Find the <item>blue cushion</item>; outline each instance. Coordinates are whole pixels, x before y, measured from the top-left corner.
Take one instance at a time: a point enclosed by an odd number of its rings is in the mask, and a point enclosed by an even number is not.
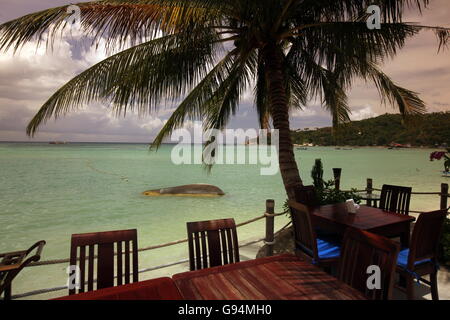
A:
[[[406,269],[408,263],[409,249],[407,248],[400,251],[398,256],[397,265],[401,267]],[[426,260],[417,261],[413,264],[416,266],[424,263],[431,262],[431,259],[424,259]]]
[[[317,243],[318,255],[320,259],[324,259],[337,258],[340,256],[340,246],[337,244],[318,238],[317,239]]]

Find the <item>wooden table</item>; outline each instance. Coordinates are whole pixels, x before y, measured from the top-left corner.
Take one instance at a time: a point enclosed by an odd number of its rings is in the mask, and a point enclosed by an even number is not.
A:
[[[182,298],[172,279],[167,277],[166,277],[137,282],[119,286],[107,288],[61,297],[54,300],[181,300]]]
[[[400,236],[402,247],[409,247],[410,229],[410,225],[416,218],[406,215],[394,213],[377,208],[362,205],[356,213],[349,213],[345,203],[338,203],[340,204],[328,205],[312,208],[311,212],[315,226],[330,231],[343,235],[348,227],[351,227],[371,232],[388,237]]]
[[[320,300],[366,300],[363,294],[324,272],[318,268],[304,261],[293,255],[287,254],[283,255],[246,261],[233,264],[177,274],[173,278],[183,298],[190,300]]]

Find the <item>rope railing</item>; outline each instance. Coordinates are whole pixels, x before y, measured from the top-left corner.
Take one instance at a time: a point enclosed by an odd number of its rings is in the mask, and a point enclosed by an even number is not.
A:
[[[436,192],[424,192],[420,191],[420,192],[415,191],[410,193],[413,195],[435,195],[440,197],[440,210],[449,210],[448,202],[448,198],[450,198],[449,187],[448,183],[441,183],[441,190]],[[350,191],[359,192],[365,192],[368,194],[372,194],[373,190],[374,191],[382,192],[382,189],[373,187],[373,179],[367,177],[366,184],[366,188],[362,190],[347,190],[344,192],[352,192]],[[337,174],[335,174],[335,188],[339,189],[339,183],[336,182],[340,182],[340,171],[337,171]],[[378,201],[374,199],[366,199],[368,205],[371,205],[371,201]],[[410,210],[408,212],[415,213],[421,213],[424,211]]]
[[[412,195],[436,195],[440,196],[445,195],[449,196],[449,195],[439,192],[411,192]],[[371,191],[369,190],[376,191],[382,191],[382,189],[376,188],[372,188],[370,189],[366,189],[366,191]]]
[[[344,192],[355,192],[359,193],[362,192],[377,191],[381,192],[382,190],[383,189],[375,188],[364,188],[366,189],[357,190],[359,189],[353,190],[341,190]],[[439,195],[437,196],[447,195],[449,198],[450,196],[450,195],[445,194],[440,192],[411,192],[411,194],[420,195]]]
[[[17,294],[12,296],[12,299],[18,299],[32,296],[42,294],[60,291],[68,289],[67,285],[55,287],[35,290],[28,292]],[[189,259],[185,259],[173,262],[166,264],[150,267],[138,270],[138,273],[143,273],[157,270],[178,265],[183,264],[189,262]],[[261,238],[256,240],[250,241],[238,246],[241,248],[249,246],[260,242],[265,240],[265,238]],[[262,216],[245,222],[237,225],[237,227],[248,224],[252,222],[259,220],[266,215]],[[291,221],[284,226],[275,233],[277,235],[288,227],[291,223]],[[185,239],[177,241],[172,242],[171,241],[172,245],[185,242]],[[282,213],[274,214],[274,216],[278,216],[287,213],[285,212]],[[141,248],[144,250],[139,250],[137,251],[151,250],[149,246],[148,248]],[[56,261],[69,260],[67,259],[60,259]],[[94,283],[98,280],[94,279]],[[113,277],[117,279],[117,276]],[[152,247],[157,247],[156,245]]]
[[[139,248],[138,251],[139,252],[157,249],[171,246],[187,242],[189,240],[186,238],[162,244]],[[29,264],[27,267],[40,266],[57,264],[61,264],[70,262],[69,257],[64,259],[56,259],[40,261]],[[265,213],[262,215],[254,218],[243,222],[236,225],[236,227],[241,227],[265,218],[267,213]],[[273,214],[274,217],[285,214],[286,212],[277,213]],[[93,258],[97,258],[96,254]],[[117,253],[114,254],[117,255]]]

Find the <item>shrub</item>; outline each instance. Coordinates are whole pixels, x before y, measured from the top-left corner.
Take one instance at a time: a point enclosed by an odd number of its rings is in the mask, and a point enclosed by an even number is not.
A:
[[[352,189],[349,191],[336,190],[334,180],[324,181],[323,178],[323,168],[321,160],[317,158],[311,172],[311,176],[313,180],[316,191],[317,198],[319,205],[324,205],[340,203],[344,202],[349,199],[353,199],[357,204],[361,203],[361,196],[355,191],[358,189]],[[288,201],[286,200],[284,208],[287,213],[289,210]]]
[[[361,203],[361,197],[356,191],[356,189],[352,189],[349,191],[336,190],[334,187],[334,180],[330,180],[326,182],[323,182],[324,186],[322,189],[316,189],[318,200],[320,205],[334,204],[344,202],[349,199],[353,199],[357,204]]]

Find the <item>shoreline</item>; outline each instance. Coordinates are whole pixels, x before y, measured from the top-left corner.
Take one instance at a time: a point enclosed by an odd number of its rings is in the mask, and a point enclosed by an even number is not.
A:
[[[318,147],[329,148],[344,148],[361,149],[365,149],[369,148],[376,149],[386,149],[390,150],[388,146],[360,146],[346,145],[326,146],[317,145],[311,146],[298,145],[294,145],[294,148],[314,148]],[[391,150],[411,150],[409,149],[418,150],[429,150],[444,149],[445,148],[426,146],[412,146],[410,147],[405,147],[401,148],[395,147]]]
[[[318,147],[329,148],[348,148],[359,149],[366,148],[383,149],[387,149],[391,146],[375,146],[365,145],[361,146],[349,145],[319,145],[309,146],[305,145],[293,144],[294,148],[314,148]],[[97,142],[71,141],[67,141],[62,145],[97,144],[117,144],[144,145],[148,145],[152,143],[148,142]],[[0,144],[50,144],[50,141],[0,141]],[[412,146],[410,147],[394,147],[395,150],[408,149],[415,149],[424,150],[428,149],[432,150],[437,149],[444,149],[448,147],[419,146]],[[166,145],[168,146],[173,145],[177,145],[177,143],[162,143],[162,145]],[[239,146],[246,146],[249,144],[236,144]],[[203,145],[198,143],[194,143],[194,145]],[[225,144],[228,146],[232,146],[234,144]],[[257,145],[255,144],[251,144],[250,146]]]

